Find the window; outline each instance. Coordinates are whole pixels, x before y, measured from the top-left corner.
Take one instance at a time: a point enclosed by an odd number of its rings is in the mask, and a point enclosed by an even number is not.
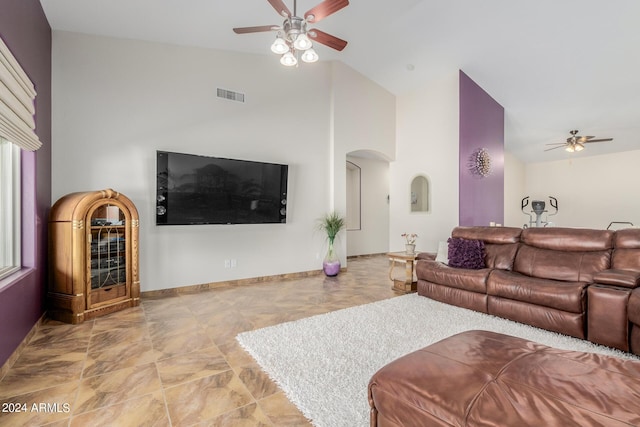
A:
[[[21,192],[20,185],[20,148],[5,139],[0,138],[0,279],[18,270],[21,266],[20,253],[21,232],[20,223],[21,211],[20,196]]]
[[[10,51],[4,41],[0,37],[0,279],[4,278],[21,268],[21,173],[20,169],[21,155],[21,150],[36,151],[42,145],[35,133],[35,99],[36,93],[34,85]]]

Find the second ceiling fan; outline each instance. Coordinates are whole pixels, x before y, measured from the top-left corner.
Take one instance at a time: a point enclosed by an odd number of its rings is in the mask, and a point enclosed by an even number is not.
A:
[[[302,17],[297,16],[297,1],[295,0],[293,14],[282,0],[267,0],[276,11],[285,19],[282,25],[269,25],[233,28],[233,31],[238,34],[243,34],[261,32],[277,31],[277,37],[270,49],[275,53],[282,55],[280,62],[284,65],[289,66],[297,65],[298,56],[305,62],[315,62],[319,59],[313,47],[312,40],[341,52],[346,47],[347,41],[314,28],[307,29],[308,24],[314,24],[330,15],[339,11],[349,4],[349,0],[326,0],[307,11]]]
[[[565,142],[561,143],[557,143],[545,144],[551,146],[555,146],[546,149],[545,151],[553,150],[559,148],[565,148],[566,151],[570,152],[574,152],[581,151],[585,148],[584,144],[590,143],[611,141],[614,139],[612,138],[593,139],[595,136],[581,136],[577,135],[579,130],[570,130],[571,137],[567,138]]]

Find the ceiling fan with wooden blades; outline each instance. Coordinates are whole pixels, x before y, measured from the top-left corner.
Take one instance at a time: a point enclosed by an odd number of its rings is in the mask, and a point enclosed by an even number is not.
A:
[[[548,151],[560,148],[564,148],[567,152],[576,152],[581,151],[585,148],[584,144],[600,142],[605,142],[612,141],[614,138],[610,138],[592,139],[596,136],[581,136],[577,135],[579,130],[570,130],[571,137],[567,138],[565,142],[561,143],[557,143],[545,144],[552,147],[548,148],[543,151]]]
[[[297,16],[297,0],[293,2],[293,14],[282,0],[267,0],[276,11],[285,19],[282,25],[269,25],[233,28],[236,34],[277,31],[277,36],[270,49],[275,53],[282,55],[280,62],[284,65],[292,66],[297,64],[299,58],[306,62],[315,62],[319,59],[313,47],[312,40],[341,52],[346,47],[347,41],[314,28],[308,29],[307,25],[316,23],[349,5],[349,0],[325,0],[309,10],[301,17]]]

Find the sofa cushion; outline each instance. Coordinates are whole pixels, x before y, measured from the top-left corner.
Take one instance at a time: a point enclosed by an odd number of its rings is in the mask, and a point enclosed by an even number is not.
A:
[[[461,238],[473,240],[482,240],[486,243],[499,244],[518,243],[522,232],[522,228],[507,227],[470,226],[472,227],[459,226],[452,229],[451,237],[456,238]]]
[[[583,252],[542,249],[526,245],[521,245],[516,255],[513,271],[529,276],[539,278],[573,282],[593,282],[593,275],[609,268],[611,254],[609,250]]]
[[[597,251],[610,250],[613,246],[613,241],[614,231],[610,230],[600,230],[569,228],[553,228],[529,228],[522,231],[521,238],[522,243],[531,246],[539,248],[561,251]]]
[[[485,263],[487,268],[495,268],[505,270],[512,270],[516,254],[520,245],[519,243],[497,244],[485,243]]]
[[[483,269],[466,269],[454,268],[444,264],[431,260],[419,260],[416,264],[416,274],[418,279],[439,284],[445,284],[450,287],[481,293],[486,293],[486,286],[487,278],[491,270],[487,268]]]
[[[513,268],[514,259],[519,246],[520,236],[523,229],[512,227],[494,227],[478,226],[466,227],[463,226],[452,229],[451,238],[460,238],[472,240],[483,240],[485,247],[485,255],[484,259],[486,267],[491,268],[497,268],[509,270]]]
[[[634,270],[639,272],[640,268],[640,229],[623,229],[616,232],[614,239],[614,249],[612,257],[611,266],[612,269]]]
[[[448,264],[452,267],[474,269],[480,269],[485,267],[484,254],[484,242],[480,240],[472,240],[460,238],[448,238]]]
[[[518,273],[499,270],[493,270],[487,280],[487,291],[488,295],[504,298],[575,313],[584,313],[586,304],[586,288],[588,284],[584,282],[560,281],[530,277]]]
[[[611,268],[618,269],[626,269],[640,271],[640,249],[635,249],[617,248],[613,251],[611,263]]]
[[[488,295],[487,298],[487,313],[496,316],[547,330],[552,331],[582,339],[586,339],[586,322],[587,318],[586,313],[575,313],[526,302]]]
[[[617,248],[636,249],[640,249],[640,228],[631,228],[629,229],[624,229],[616,231],[614,238],[614,247]]]
[[[460,288],[450,287],[451,286],[437,284],[419,279],[416,286],[418,294],[434,300],[480,312],[487,313],[487,303],[488,297],[485,292],[475,292]]]

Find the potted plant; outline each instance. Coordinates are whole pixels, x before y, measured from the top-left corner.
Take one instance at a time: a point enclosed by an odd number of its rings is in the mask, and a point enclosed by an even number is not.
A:
[[[414,254],[415,252],[415,243],[418,236],[417,234],[413,233],[404,233],[400,235],[405,239],[405,245],[406,253],[409,254]]]
[[[334,241],[337,235],[346,225],[344,218],[335,212],[330,212],[318,220],[318,229],[326,233],[329,244],[328,251],[323,261],[323,271],[328,276],[335,276],[339,273],[341,266],[340,261],[335,252],[334,247]]]

